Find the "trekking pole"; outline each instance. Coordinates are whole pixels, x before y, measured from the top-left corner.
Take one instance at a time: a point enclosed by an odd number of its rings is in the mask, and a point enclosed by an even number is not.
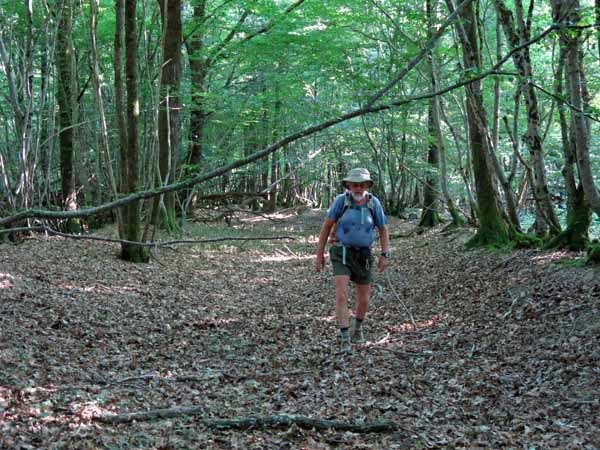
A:
[[[389,277],[389,272],[386,272],[386,276],[387,284],[408,315],[413,325],[415,331],[417,331],[417,325],[415,320],[412,314],[406,305],[402,300],[394,288],[394,287]]]

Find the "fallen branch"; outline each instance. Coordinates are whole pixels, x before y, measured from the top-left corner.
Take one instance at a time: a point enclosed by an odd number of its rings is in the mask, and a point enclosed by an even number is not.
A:
[[[150,247],[165,247],[180,244],[195,244],[212,243],[226,241],[241,241],[264,240],[296,240],[296,238],[291,236],[275,236],[253,237],[224,237],[210,238],[198,240],[178,240],[159,242],[142,242],[111,238],[107,238],[95,236],[91,236],[77,235],[59,232],[48,226],[38,226],[34,227],[22,227],[18,230],[44,231],[51,235],[78,240],[91,240],[115,243],[135,244],[136,245]],[[14,229],[0,230],[0,234],[16,230]]]
[[[202,418],[197,421],[211,429],[235,429],[242,430],[260,428],[267,428],[288,427],[294,424],[301,428],[308,429],[325,430],[332,429],[357,433],[391,432],[399,428],[397,424],[391,421],[355,422],[347,422],[324,419],[316,419],[304,416],[282,414],[282,415],[252,417],[229,419],[210,419]],[[96,416],[93,420],[104,423],[111,424],[129,423],[135,421],[145,421],[183,416],[196,416],[206,412],[206,408],[202,406],[170,408],[143,412]]]

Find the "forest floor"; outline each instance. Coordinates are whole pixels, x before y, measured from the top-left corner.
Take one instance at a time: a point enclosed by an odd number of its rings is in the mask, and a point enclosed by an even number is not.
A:
[[[457,448],[548,449],[600,449],[600,270],[581,266],[582,254],[525,250],[509,253],[463,250],[472,229],[446,235],[441,229],[394,239],[389,269],[377,277],[371,307],[365,324],[366,342],[348,355],[338,353],[331,270],[315,273],[313,252],[324,211],[308,210],[267,216],[237,215],[229,223],[191,224],[186,239],[222,236],[291,236],[295,240],[227,241],[155,248],[149,264],[130,264],[117,259],[118,243],[41,237],[0,246],[0,449],[453,449]],[[408,235],[415,223],[391,220],[391,232]],[[110,227],[99,232],[105,236],[115,235]]]

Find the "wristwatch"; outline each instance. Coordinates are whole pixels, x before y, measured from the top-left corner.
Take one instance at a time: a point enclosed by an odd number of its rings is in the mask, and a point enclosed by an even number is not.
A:
[[[389,258],[389,251],[383,251],[382,253],[381,251],[381,256],[386,257],[384,258]]]

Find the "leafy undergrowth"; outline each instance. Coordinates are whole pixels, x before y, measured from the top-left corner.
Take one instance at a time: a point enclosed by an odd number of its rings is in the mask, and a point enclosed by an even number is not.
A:
[[[0,246],[0,449],[363,449],[450,448],[600,449],[600,277],[597,269],[573,267],[583,255],[529,250],[508,254],[462,250],[470,231],[444,235],[440,230],[393,240],[389,271],[378,277],[365,329],[367,341],[347,356],[337,353],[331,274],[314,272],[313,251],[323,212],[309,211],[299,214],[237,217],[231,224],[199,225],[190,229],[214,236],[292,236],[297,239],[181,245],[154,250],[150,264],[134,265],[117,260],[117,243],[40,238]],[[209,420],[285,415],[355,424],[390,421],[397,427],[394,431],[361,434],[333,429],[317,431],[296,425],[230,430],[208,427]],[[110,415],[196,406],[196,414],[112,424],[97,420]],[[407,233],[415,224],[392,221],[392,233]]]

